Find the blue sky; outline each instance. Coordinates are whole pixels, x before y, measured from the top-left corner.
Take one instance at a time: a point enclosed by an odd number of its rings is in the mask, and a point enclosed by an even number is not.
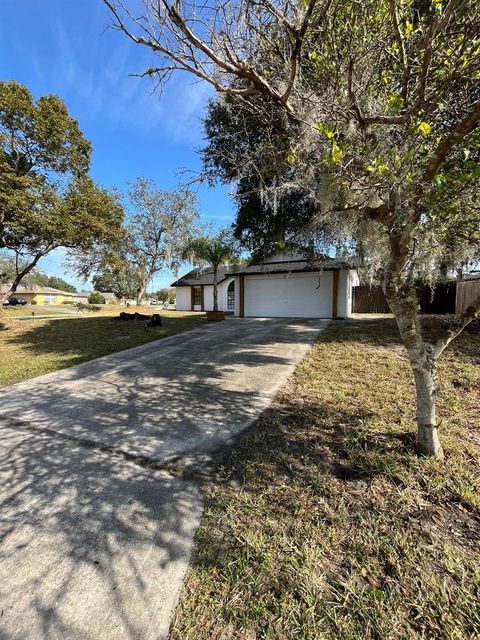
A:
[[[123,193],[137,176],[151,177],[161,189],[172,189],[184,178],[178,173],[184,169],[196,171],[201,165],[195,150],[202,146],[201,119],[205,104],[211,91],[207,85],[195,82],[188,75],[178,75],[171,80],[163,94],[154,93],[151,80],[128,77],[131,74],[140,73],[153,62],[154,56],[146,49],[132,43],[123,35],[108,28],[110,20],[107,10],[101,0],[1,0],[0,45],[0,78],[14,79],[27,85],[35,97],[50,93],[60,95],[94,148],[91,172],[93,178],[104,185],[117,186]],[[203,185],[197,190],[203,217],[213,221],[219,226],[227,225],[233,218],[234,207],[225,187],[209,188]],[[58,251],[39,265],[42,270],[59,275],[80,286],[71,275],[65,273],[62,251]],[[172,275],[164,274],[154,280],[154,288],[168,285]]]

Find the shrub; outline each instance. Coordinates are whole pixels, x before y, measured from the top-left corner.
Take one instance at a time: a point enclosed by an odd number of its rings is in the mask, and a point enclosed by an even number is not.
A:
[[[101,293],[97,292],[92,292],[88,297],[88,303],[92,305],[106,304],[105,303],[106,301],[104,297]]]
[[[92,311],[96,312],[100,310],[101,307],[97,305],[79,302],[78,303],[74,303],[74,305],[78,310],[83,311],[83,310],[88,311]]]

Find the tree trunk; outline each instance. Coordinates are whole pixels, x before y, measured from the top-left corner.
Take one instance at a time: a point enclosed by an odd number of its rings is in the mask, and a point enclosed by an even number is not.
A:
[[[417,441],[419,452],[429,457],[443,458],[443,452],[438,435],[438,431],[436,419],[436,393],[437,389],[436,376],[436,362],[428,357],[424,357],[419,363],[418,359],[411,363],[413,371],[416,389],[417,419]]]
[[[146,275],[140,283],[140,285],[137,290],[137,305],[139,306],[142,304],[145,293],[150,280],[150,276]]]
[[[214,312],[218,312],[218,285],[217,281],[218,271],[216,267],[214,267],[213,270],[213,310]]]
[[[136,302],[138,307],[142,304],[146,289],[147,284],[143,282],[142,282],[137,291],[137,297]]]

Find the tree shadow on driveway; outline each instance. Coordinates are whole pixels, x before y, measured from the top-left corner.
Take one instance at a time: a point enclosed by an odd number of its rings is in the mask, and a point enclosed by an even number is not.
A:
[[[0,599],[2,638],[82,638],[160,638],[167,632],[169,615],[189,557],[192,537],[201,511],[201,499],[195,486],[191,483],[129,463],[101,452],[34,431],[3,427],[0,431],[1,522],[0,533]]]

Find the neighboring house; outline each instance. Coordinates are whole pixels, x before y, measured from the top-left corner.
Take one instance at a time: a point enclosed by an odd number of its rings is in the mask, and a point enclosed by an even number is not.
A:
[[[240,317],[291,317],[344,318],[351,316],[352,298],[352,289],[359,281],[353,262],[337,259],[310,260],[301,256],[282,256],[276,255],[260,264],[219,269],[218,278],[218,304],[219,310],[231,312]],[[185,275],[171,285],[176,288],[176,310],[210,311],[213,307],[213,272],[211,268],[201,269],[196,268]]]
[[[101,294],[105,299],[105,301],[107,304],[111,302],[112,301],[117,299],[114,293],[112,292],[100,292]]]
[[[73,301],[76,303],[84,303],[84,304],[88,303],[88,298],[93,291],[82,291],[73,293]],[[115,293],[110,292],[100,292],[103,297],[105,298],[105,302],[108,303],[112,300],[116,299]]]
[[[51,304],[56,305],[68,303],[73,303],[73,295],[71,292],[67,292],[50,287],[46,287],[38,285],[21,285],[17,287],[16,292],[11,295],[25,298],[29,304],[47,305]],[[2,291],[7,291],[7,286],[2,286]]]
[[[82,291],[80,292],[75,292],[72,294],[74,303],[81,303],[85,304],[88,303],[88,296],[89,296],[91,292]]]

